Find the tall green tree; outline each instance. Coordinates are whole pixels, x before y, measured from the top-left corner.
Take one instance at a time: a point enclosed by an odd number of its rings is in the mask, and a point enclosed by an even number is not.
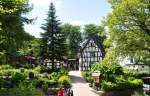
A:
[[[33,35],[30,40],[26,41],[24,41],[23,47],[19,49],[18,54],[23,55],[31,55],[36,56],[36,57],[40,55],[40,39],[39,38],[35,38]]]
[[[22,46],[24,41],[28,39],[29,34],[28,34],[25,32],[23,27],[24,23],[24,22],[29,21],[28,18],[22,16],[22,15],[27,13],[32,9],[29,5],[27,0],[1,0],[0,3],[0,50],[1,52],[4,51],[9,54],[13,54],[16,53],[17,50]]]
[[[109,36],[110,36],[109,40],[112,41],[112,45],[113,45],[115,49],[117,54],[123,56],[130,56],[141,57],[138,59],[145,60],[150,57],[150,0],[108,0],[109,2],[112,6],[112,12],[109,13],[105,20],[106,27],[107,25],[109,29]]]
[[[69,24],[66,24],[62,25],[61,29],[62,27],[62,32],[64,33],[66,37],[67,49],[68,58],[76,58],[78,52],[80,47],[80,43],[82,42],[82,38],[80,28],[80,26],[76,26]]]
[[[54,62],[55,64],[55,60],[58,61],[56,60],[60,60],[64,57],[62,56],[65,56],[66,51],[65,44],[65,37],[63,33],[61,32],[60,23],[58,19],[57,21],[57,16],[54,14],[56,13],[55,6],[54,7],[53,3],[51,3],[49,8],[48,15],[47,19],[44,21],[46,21],[45,25],[44,23],[42,27],[41,27],[45,32],[41,34],[42,38],[41,50],[41,54],[43,58],[47,58],[51,60],[52,64],[52,69],[56,68],[55,67]]]
[[[87,38],[91,36],[92,35],[97,35],[100,29],[100,26],[98,26],[94,24],[88,24],[84,26],[84,37]]]
[[[89,37],[93,36],[97,38],[99,38],[99,39],[102,43],[103,45],[103,43],[106,38],[106,36],[104,32],[104,30],[105,32],[104,27],[93,24],[88,24],[84,26],[84,32],[83,33],[84,37],[83,35],[84,39],[90,38]]]

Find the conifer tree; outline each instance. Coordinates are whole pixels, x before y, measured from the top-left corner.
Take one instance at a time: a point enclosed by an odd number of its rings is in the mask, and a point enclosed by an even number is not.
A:
[[[46,58],[51,60],[52,64],[52,69],[56,68],[55,67],[55,61],[59,61],[63,59],[63,55],[64,56],[66,51],[65,50],[65,37],[63,33],[61,31],[60,25],[61,23],[57,19],[55,7],[53,4],[54,3],[51,3],[49,8],[48,15],[47,19],[45,19],[46,22],[47,23],[43,24],[41,28],[46,32],[42,34],[41,33],[42,39],[41,50],[41,54],[44,59],[46,59]]]

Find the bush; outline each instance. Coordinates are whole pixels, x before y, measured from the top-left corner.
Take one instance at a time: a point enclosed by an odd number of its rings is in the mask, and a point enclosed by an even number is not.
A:
[[[35,77],[33,72],[29,72],[29,77],[30,79],[34,79],[34,77]]]
[[[33,69],[36,73],[40,74],[41,70],[41,68],[42,67],[38,66]]]
[[[115,76],[118,75],[122,75],[123,73],[123,68],[118,64],[114,62],[110,64],[105,62],[106,61],[102,62],[104,61],[100,62],[99,62],[95,64],[93,64],[92,69],[92,71],[100,71],[100,72],[102,75],[103,79],[108,81],[113,80],[114,80]]]
[[[46,96],[43,94],[44,93],[36,89],[31,85],[20,84],[20,85],[14,88],[8,88],[10,89],[6,88],[0,89],[0,96]]]
[[[134,89],[139,88],[141,88],[143,84],[142,80],[133,78],[134,77],[131,77],[127,79],[126,79],[122,76],[117,77],[115,78],[115,82],[107,81],[103,81],[101,85],[103,90],[110,91],[114,91],[127,89],[131,88],[130,89],[136,88]]]
[[[110,91],[111,90],[112,91],[117,89],[117,84],[111,82],[103,81],[101,84],[102,89],[106,91]]]
[[[129,77],[128,80],[130,88],[142,88],[143,84],[143,81],[141,79],[137,79],[133,77]]]
[[[134,70],[130,69],[124,69],[124,75],[127,77],[133,77],[140,78],[150,76],[150,73],[149,72],[141,71]]]
[[[68,71],[69,72],[67,69],[63,68],[59,69],[60,76],[61,75],[68,75]]]
[[[15,73],[19,71],[15,69],[8,69],[6,70],[0,70],[0,76],[11,76],[15,74]]]
[[[131,96],[146,96],[142,93],[140,93],[136,92]]]
[[[5,80],[2,78],[0,78],[0,88],[8,88],[13,87],[10,80]]]
[[[93,80],[92,73],[89,71],[85,71],[81,73],[84,78],[87,82],[93,82]]]
[[[48,84],[46,83],[45,82],[42,86],[43,91],[46,93],[48,92]]]
[[[22,68],[21,67],[20,72],[24,73],[26,71],[24,70],[26,69]]]
[[[50,79],[55,81],[59,81],[58,80],[61,75],[55,72],[54,72],[50,74]]]
[[[16,85],[20,83],[20,80],[22,82],[23,81],[28,77],[23,73],[16,72],[12,77],[12,84]]]
[[[11,69],[13,69],[13,67],[9,65],[1,65],[0,68],[0,70]]]
[[[70,87],[70,82],[71,82],[69,77],[64,75],[65,76],[61,76],[58,81],[61,87],[67,88],[65,87]]]
[[[53,80],[48,80],[45,82],[49,85],[47,86],[53,87],[57,87],[58,86],[58,82]]]

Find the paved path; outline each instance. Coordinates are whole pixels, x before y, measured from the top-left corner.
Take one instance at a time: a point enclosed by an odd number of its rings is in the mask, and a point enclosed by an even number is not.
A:
[[[72,83],[72,87],[74,95],[75,96],[99,96],[97,94],[92,91],[88,84],[88,82],[87,84],[83,78],[82,79],[81,72],[79,71],[70,71],[69,74],[71,77]]]

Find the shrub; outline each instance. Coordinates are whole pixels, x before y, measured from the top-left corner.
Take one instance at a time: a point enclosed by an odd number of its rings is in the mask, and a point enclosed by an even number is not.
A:
[[[41,73],[48,72],[48,68],[44,66],[41,66],[40,74]]]
[[[150,76],[150,73],[148,72],[135,70],[129,69],[124,69],[124,75],[127,77],[134,77],[138,78]]]
[[[87,82],[93,82],[93,80],[92,73],[89,71],[85,71],[81,73],[84,78]]]
[[[110,64],[105,62],[106,61],[101,61],[103,62],[99,62],[95,64],[93,64],[92,69],[92,71],[100,71],[100,72],[102,75],[103,79],[109,81],[110,80],[114,80],[115,76],[118,75],[122,75],[123,74],[123,70],[121,66],[118,64],[114,62]]]
[[[9,69],[13,69],[13,67],[9,65],[1,65],[0,68],[0,70]]]
[[[36,82],[36,87],[37,87],[41,88],[45,81],[41,78],[38,78]]]
[[[20,85],[14,88],[10,88],[8,89],[9,88],[5,89],[7,88],[0,89],[0,96],[45,96],[42,91],[36,89],[31,85],[20,84]]]
[[[32,79],[35,77],[33,72],[29,72],[29,78]]]
[[[55,72],[52,72],[50,75],[50,79],[55,81],[59,81],[58,80],[60,76],[61,75]]]
[[[0,70],[0,76],[11,76],[15,74],[18,70],[10,69],[6,69],[8,70]]]
[[[48,92],[48,84],[46,83],[45,82],[42,86],[43,91],[46,93]]]
[[[116,90],[117,84],[111,82],[103,81],[101,84],[102,89],[106,91],[110,91],[111,89],[111,91]]]
[[[64,75],[65,76],[61,76],[58,81],[60,85],[61,86],[67,88],[65,87],[70,87],[70,82],[71,82],[69,77]]]
[[[26,75],[22,73],[16,72],[12,77],[12,84],[16,85],[20,83],[20,81],[24,81],[27,77]]]
[[[129,77],[128,80],[130,88],[141,88],[143,85],[143,81],[141,79],[137,79],[133,77]]]
[[[49,85],[47,86],[53,87],[57,87],[58,86],[58,82],[53,80],[48,80],[45,82]]]
[[[131,96],[146,96],[142,93],[140,93],[136,92]]]
[[[39,74],[41,72],[41,68],[42,67],[38,66],[34,68],[34,71]]]
[[[11,82],[12,81],[5,80],[2,78],[0,78],[0,88],[7,88],[12,87]]]
[[[26,69],[22,68],[21,67],[20,72],[24,73],[26,71],[24,70]]]
[[[104,79],[101,85],[103,90],[110,91],[114,91],[127,89],[132,88],[130,89],[137,88],[141,88],[143,84],[142,80],[131,77],[127,79],[126,80],[123,76],[119,76],[115,78],[115,82],[108,81],[104,81]]]
[[[64,68],[63,68],[59,69],[60,76],[61,75],[68,75],[68,70]]]
[[[29,64],[27,63],[22,66],[23,67],[29,69],[36,67],[32,64]]]

